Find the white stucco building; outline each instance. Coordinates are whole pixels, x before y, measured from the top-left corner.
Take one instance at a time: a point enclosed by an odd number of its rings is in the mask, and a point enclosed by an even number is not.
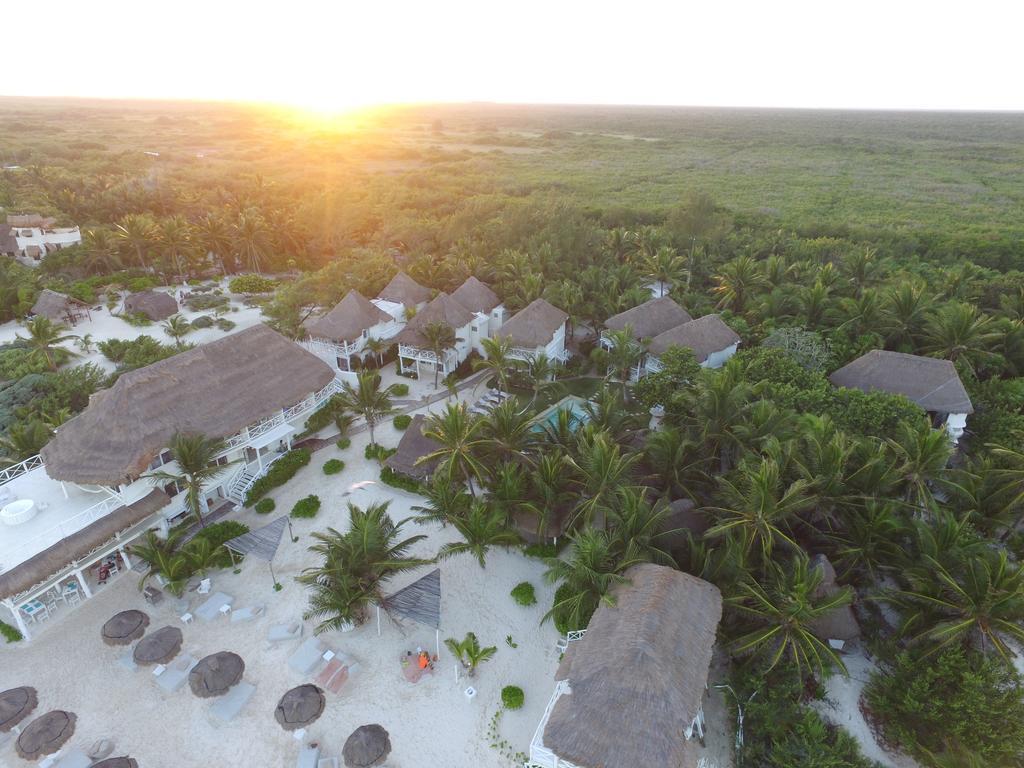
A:
[[[705,368],[718,368],[725,364],[736,352],[741,341],[739,335],[734,331],[716,314],[710,314],[682,324],[655,336],[648,344],[648,352],[644,364],[644,373],[655,373],[662,370],[660,358],[670,347],[682,347],[691,349],[698,363]]]
[[[512,349],[510,355],[513,358],[527,361],[544,352],[553,363],[564,363],[569,356],[566,346],[566,337],[568,314],[554,306],[542,298],[538,298],[514,315],[494,335],[511,341]]]

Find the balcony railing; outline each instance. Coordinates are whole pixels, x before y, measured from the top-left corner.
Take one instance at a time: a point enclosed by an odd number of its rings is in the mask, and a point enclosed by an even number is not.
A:
[[[43,461],[41,455],[35,455],[15,465],[0,470],[0,485],[7,483],[37,468],[43,466]]]
[[[283,410],[279,413],[251,425],[227,439],[226,444],[227,450],[233,450],[246,445],[253,440],[279,426],[294,419],[305,415],[317,409],[333,395],[341,391],[341,384],[335,379],[324,388],[292,406]]]
[[[336,357],[347,357],[360,351],[362,345],[357,342],[333,341],[315,338],[302,341],[302,345],[311,352],[318,355],[324,355]]]
[[[555,704],[560,696],[571,693],[568,681],[563,680],[556,682],[554,690],[536,729],[531,742],[529,760],[527,764],[528,768],[578,768],[575,764],[561,758],[543,744],[543,734]]]

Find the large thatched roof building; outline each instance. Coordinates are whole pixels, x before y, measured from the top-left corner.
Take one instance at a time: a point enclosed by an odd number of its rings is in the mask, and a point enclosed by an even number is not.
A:
[[[420,459],[432,453],[441,447],[439,443],[423,434],[425,418],[423,414],[416,414],[405,431],[397,447],[396,452],[385,460],[384,464],[395,472],[406,476],[421,482],[425,482],[429,480],[439,463],[439,459],[434,459],[420,463]]]
[[[123,301],[126,314],[142,314],[154,321],[161,321],[177,313],[179,308],[176,300],[170,294],[159,291],[147,290],[130,295]]]
[[[470,276],[450,295],[453,299],[470,311],[487,314],[500,305],[501,301],[492,289],[474,276]]]
[[[197,432],[210,436],[227,437],[260,420],[276,414],[327,386],[335,377],[330,367],[300,346],[261,324],[194,348],[148,366],[123,374],[112,387],[95,394],[85,410],[62,426],[41,453],[49,476],[57,480],[113,486],[141,475],[177,432]]]
[[[950,414],[971,414],[974,410],[968,394],[958,375],[954,365],[951,361],[884,350],[872,350],[834,372],[829,378],[835,386],[854,388],[867,392],[877,390],[905,396],[928,412]]]
[[[307,324],[307,330],[311,337],[337,341],[351,342],[361,338],[364,332],[377,325],[391,323],[394,319],[357,291],[351,289],[342,300],[330,311]]]
[[[43,289],[29,313],[33,316],[43,316],[55,322],[73,325],[79,320],[89,315],[89,305],[72,297],[47,289]]]
[[[648,346],[649,354],[659,356],[673,346],[684,347],[692,350],[698,363],[706,363],[713,355],[734,347],[740,343],[741,339],[717,314],[710,314],[682,324],[663,332],[652,338]]]
[[[662,566],[643,563],[626,571],[629,582],[614,589],[615,606],[602,604],[592,617],[585,636],[570,644],[559,670],[554,699],[547,722],[542,724],[530,750],[544,751],[581,768],[604,768],[608,766],[662,766],[674,768],[695,768],[698,763],[693,739],[703,728],[702,703],[723,602],[716,586],[688,574]]]
[[[659,297],[609,317],[605,322],[605,328],[618,332],[629,326],[634,340],[653,338],[662,333],[692,320],[690,314],[670,297]]]
[[[421,305],[429,301],[432,294],[431,289],[419,284],[403,271],[399,271],[378,295],[379,298],[401,304],[407,307],[413,307]]]
[[[539,297],[517,313],[497,331],[496,336],[506,338],[517,348],[532,350],[548,347],[559,337],[563,340],[562,346],[564,351],[564,332],[568,314]],[[549,356],[555,357],[549,351]]]
[[[473,320],[473,313],[462,305],[454,300],[452,296],[442,292],[414,316],[396,338],[398,343],[415,347],[424,347],[428,345],[428,341],[423,332],[428,325],[435,324],[447,325],[455,332],[468,326]]]

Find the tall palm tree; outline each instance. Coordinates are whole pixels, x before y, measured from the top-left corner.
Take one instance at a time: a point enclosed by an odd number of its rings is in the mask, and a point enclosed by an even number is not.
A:
[[[220,263],[222,271],[229,272],[224,258],[231,253],[233,243],[231,230],[221,216],[214,214],[206,214],[195,224],[194,240],[203,253],[214,258]]]
[[[382,377],[377,371],[365,370],[357,372],[357,381],[355,386],[348,382],[343,383],[342,391],[337,395],[340,406],[363,417],[368,427],[371,443],[375,443],[375,426],[394,411],[392,399],[395,395],[395,384],[381,389]]]
[[[549,358],[544,351],[530,356],[526,363],[525,372],[525,377],[529,383],[532,394],[530,402],[525,410],[533,409],[540,394],[545,389],[558,386],[555,377],[559,367]]]
[[[702,378],[693,394],[688,393],[684,419],[694,434],[699,435],[708,457],[718,459],[720,473],[724,474],[731,469],[743,445],[738,439],[737,430],[746,420],[754,395],[754,388],[744,379],[741,364],[732,361],[715,373],[707,374]]]
[[[531,460],[527,450],[533,442],[532,419],[528,414],[518,410],[512,398],[504,401],[492,410],[484,419],[483,434],[486,445],[486,453],[498,462],[513,461],[522,464],[529,464]]]
[[[852,510],[842,518],[839,530],[826,535],[834,548],[835,563],[840,569],[840,578],[845,580],[855,576],[867,584],[876,584],[883,572],[897,568],[903,559],[903,538],[907,528],[895,504],[885,501],[869,501],[862,510]]]
[[[662,500],[653,505],[646,500],[643,490],[633,487],[623,487],[618,490],[616,503],[610,508],[609,519],[611,526],[611,536],[621,552],[630,552],[647,561],[665,565],[675,566],[674,560],[666,547],[670,537],[679,532],[668,528],[668,507]]]
[[[537,520],[535,531],[540,538],[547,538],[552,523],[560,521],[567,509],[572,497],[567,469],[567,457],[558,449],[544,451],[538,457],[528,477],[529,481],[528,497],[523,508],[534,516]]]
[[[499,336],[480,340],[484,351],[484,359],[476,360],[472,363],[474,370],[488,370],[496,379],[501,391],[505,392],[509,391],[509,371],[522,366],[522,361],[511,357],[513,346],[512,341],[507,337]]]
[[[764,284],[765,280],[764,275],[758,263],[748,255],[743,255],[732,260],[723,265],[715,278],[716,285],[711,291],[719,297],[718,306],[722,308],[729,308],[738,314],[744,311],[749,300]]]
[[[383,366],[383,356],[391,346],[392,342],[388,340],[375,337],[369,337],[365,343],[365,347],[376,359],[379,368]]]
[[[118,243],[111,231],[107,229],[92,228],[84,230],[83,241],[88,266],[92,272],[111,272],[120,267],[120,259],[118,253]]]
[[[627,326],[620,330],[608,330],[605,335],[609,343],[609,347],[607,351],[608,373],[618,379],[621,384],[623,401],[627,399],[628,395],[627,385],[631,379],[633,372],[637,370],[645,355],[645,351],[642,345],[634,339],[631,326]]]
[[[187,278],[186,262],[191,246],[191,233],[189,224],[181,215],[175,215],[161,221],[156,232],[160,248],[168,264],[172,266],[176,274],[183,280]]]
[[[205,526],[205,516],[210,512],[203,488],[223,474],[234,462],[216,463],[217,458],[226,451],[227,443],[223,438],[209,437],[199,433],[179,432],[174,435],[170,442],[169,449],[178,470],[174,473],[163,470],[147,473],[146,477],[168,483],[174,483],[185,490],[187,506],[201,527]]]
[[[470,503],[468,511],[465,515],[452,518],[450,522],[465,541],[445,543],[439,550],[438,557],[444,559],[465,553],[472,554],[477,560],[481,568],[485,567],[485,555],[491,547],[510,547],[519,544],[521,540],[518,534],[509,528],[505,514],[499,509],[480,500],[474,500]]]
[[[692,485],[705,482],[704,468],[707,461],[698,442],[690,439],[682,430],[669,426],[653,432],[648,436],[644,449],[644,464],[651,470],[652,474],[648,481],[652,487],[659,488],[663,497],[675,498],[682,494],[689,493]]]
[[[644,258],[641,265],[645,275],[652,278],[660,287],[659,296],[665,296],[665,287],[682,282],[686,272],[686,262],[671,246],[661,246],[653,253]]]
[[[115,234],[134,254],[141,268],[145,271],[150,270],[146,258],[146,254],[153,244],[155,239],[155,225],[152,219],[144,214],[131,214],[124,217],[121,222],[115,225]]]
[[[857,297],[861,296],[866,286],[871,280],[878,268],[877,251],[871,248],[866,248],[847,255],[844,259],[842,265],[844,271],[853,285]]]
[[[914,350],[922,334],[930,312],[931,299],[926,296],[926,288],[922,283],[911,280],[903,280],[889,290],[885,297],[882,318],[882,326],[888,343],[896,346]]]
[[[175,314],[167,318],[161,325],[166,335],[174,339],[176,345],[180,350],[182,347],[182,339],[193,330],[191,323],[186,318],[179,314]]]
[[[411,518],[418,524],[440,523],[443,527],[454,520],[465,516],[469,509],[471,497],[465,490],[449,482],[443,475],[435,475],[429,485],[424,488],[421,493],[428,499],[424,505],[417,505],[410,508],[415,512],[421,513]]]
[[[248,265],[253,272],[261,275],[263,265],[270,253],[271,247],[271,238],[269,228],[258,210],[250,207],[242,210],[238,215],[232,227],[232,236],[235,250],[242,262]]]
[[[946,470],[953,448],[944,430],[935,430],[923,425],[900,423],[896,438],[886,438],[886,443],[897,462],[897,471],[901,479],[904,500],[920,514],[933,510],[935,503],[932,487],[937,484],[944,485],[948,483]]]
[[[975,305],[962,303],[949,303],[930,315],[925,329],[923,351],[929,354],[956,362],[963,360],[973,371],[976,365],[991,357],[990,349],[999,336],[992,326],[991,318],[979,312]]]
[[[570,527],[591,527],[599,516],[607,513],[614,504],[619,489],[631,482],[634,467],[640,456],[635,453],[624,455],[620,447],[606,433],[581,431],[576,455],[569,459],[576,472],[576,482],[579,498],[572,512]]]
[[[480,458],[481,452],[487,445],[484,420],[469,412],[466,403],[447,404],[444,413],[429,415],[422,430],[424,436],[441,444],[438,449],[420,458],[418,464],[437,460],[441,462],[437,474],[443,474],[451,484],[457,475],[466,482],[471,495],[476,498],[474,480],[483,477],[487,470]]]
[[[25,327],[28,333],[27,339],[16,334],[18,340],[27,342],[31,359],[44,362],[50,371],[56,371],[62,359],[69,356],[76,356],[74,352],[58,345],[76,340],[77,336],[65,332],[69,330],[65,325],[53,322],[45,316],[38,315],[25,322]]]
[[[426,341],[427,348],[434,353],[435,359],[434,370],[435,376],[433,386],[437,389],[442,360],[446,350],[453,348],[456,342],[455,332],[448,323],[438,322],[429,322],[419,331]]]

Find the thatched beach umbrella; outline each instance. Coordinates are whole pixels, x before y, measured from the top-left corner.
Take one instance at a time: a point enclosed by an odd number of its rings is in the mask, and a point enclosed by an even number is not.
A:
[[[47,713],[33,720],[20,734],[16,743],[16,752],[24,759],[34,761],[56,752],[70,739],[74,732],[76,717],[73,713],[58,710]]]
[[[134,661],[138,664],[145,665],[166,664],[176,656],[182,647],[183,637],[181,630],[172,626],[165,626],[143,638],[135,647],[133,654]]]
[[[362,725],[354,731],[346,741],[342,752],[345,765],[349,768],[367,768],[381,764],[392,750],[388,732],[378,724]]]
[[[290,731],[306,727],[318,719],[324,710],[326,701],[323,691],[317,686],[310,684],[304,684],[289,690],[281,698],[275,710],[275,719],[286,731]]]
[[[138,763],[135,759],[125,756],[119,757],[109,758],[96,763],[92,764],[91,768],[138,768]]]
[[[203,698],[217,697],[224,694],[242,679],[245,667],[243,659],[238,655],[231,652],[223,651],[205,657],[195,666],[189,674],[189,685],[194,694]]]
[[[110,646],[120,646],[127,645],[143,636],[150,622],[148,615],[141,611],[132,609],[119,612],[112,617],[102,626],[101,635],[104,643]]]
[[[34,711],[38,703],[38,698],[36,689],[25,686],[7,690],[0,693],[0,733],[7,733]]]

